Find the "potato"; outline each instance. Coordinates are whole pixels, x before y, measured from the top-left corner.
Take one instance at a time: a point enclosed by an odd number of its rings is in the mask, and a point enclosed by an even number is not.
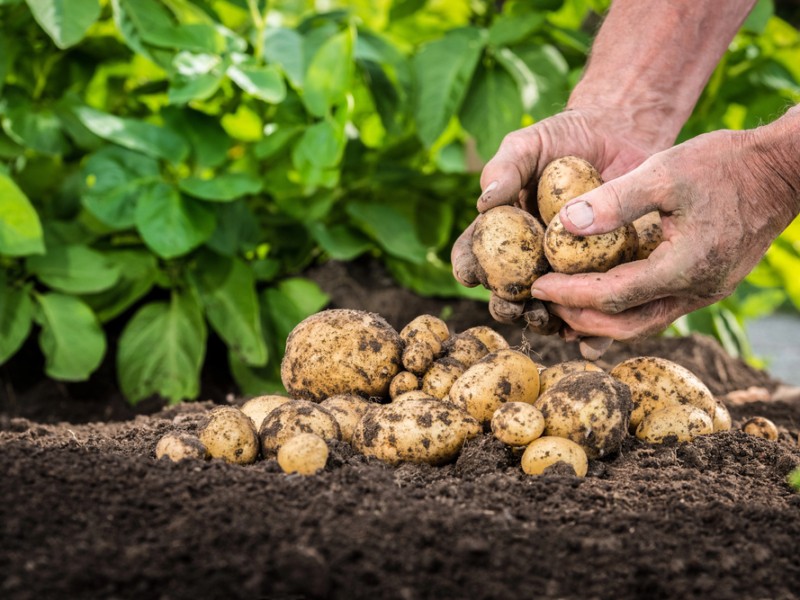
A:
[[[626,385],[604,373],[588,372],[578,372],[566,376],[551,387],[534,404],[544,415],[546,424],[544,435],[568,438],[577,443],[583,448],[589,458],[597,458],[617,452],[628,432],[630,413],[632,405],[630,390]]]
[[[159,459],[166,457],[173,461],[177,462],[184,459],[198,459],[203,460],[209,457],[208,450],[199,438],[193,435],[184,433],[168,433],[161,437],[156,446],[155,451],[156,458]]]
[[[549,163],[543,171],[539,179],[537,194],[537,200],[540,216],[543,223],[547,225],[563,206],[573,199],[590,191],[602,185],[603,181],[598,171],[588,162],[581,158],[573,156],[565,156]]]
[[[656,357],[636,357],[620,362],[609,373],[630,387],[633,403],[633,410],[631,414],[631,431],[635,431],[642,419],[650,412],[675,403],[692,405],[701,409],[712,418],[716,409],[716,400],[702,381],[689,370],[671,361]]]
[[[420,376],[424,374],[430,367],[439,353],[431,346],[425,342],[417,342],[417,343],[406,345],[403,351],[402,358],[403,367],[408,371]]]
[[[631,261],[636,254],[638,245],[635,228],[631,225],[625,225],[609,233],[587,236],[574,235],[565,229],[560,216],[556,215],[550,222],[544,236],[544,252],[549,263],[556,272],[570,274],[593,272],[605,272],[620,264]]]
[[[211,410],[206,423],[199,433],[199,440],[204,444],[212,458],[219,458],[227,462],[237,464],[249,464],[255,461],[258,455],[259,447],[258,438],[254,425],[250,418],[237,408],[233,407],[222,406]]]
[[[756,416],[745,422],[742,427],[742,431],[752,436],[759,437],[772,441],[778,440],[779,435],[776,425],[770,420],[764,417]]]
[[[601,368],[594,363],[584,360],[574,360],[560,363],[546,368],[540,372],[540,389],[539,394],[542,395],[558,381],[569,374],[579,372],[604,372]]]
[[[441,355],[443,343],[447,340],[450,334],[447,325],[440,319],[431,315],[420,315],[407,324],[399,334],[405,345],[402,358],[404,368],[417,375],[422,375],[428,370],[435,359]]]
[[[683,442],[692,440],[698,436],[713,433],[713,422],[710,416],[704,411],[692,405],[678,404],[670,404],[646,415],[637,428],[636,437],[652,444],[659,444],[671,441]]]
[[[480,423],[488,423],[497,409],[505,402],[518,402],[533,403],[539,395],[539,375],[537,365],[526,355],[516,350],[504,349],[491,353],[463,373],[452,386],[449,393],[449,399],[458,406],[463,408]]]
[[[379,315],[360,311],[344,309],[333,309],[324,311],[311,316],[296,326],[287,339],[285,355],[281,365],[281,377],[284,385],[291,396],[317,401],[339,394],[356,394],[367,397],[387,397],[391,380],[401,369],[401,359],[403,344],[398,333]]]
[[[407,392],[400,395],[396,398],[392,400],[392,404],[404,402],[408,400],[420,400],[420,399],[429,401],[434,400],[442,402],[450,402],[446,400],[447,396],[441,399],[431,395],[421,390],[413,390],[408,392]]]
[[[542,435],[545,425],[545,419],[541,412],[532,405],[524,402],[508,402],[501,405],[494,413],[491,420],[491,429],[493,434],[499,441],[511,446],[526,446]]]
[[[521,209],[509,206],[499,206],[484,213],[476,220],[472,238],[472,249],[480,268],[477,275],[480,282],[486,287],[502,298],[509,301],[522,301],[531,297],[531,286],[536,279],[549,270],[542,248],[544,228],[533,216]]]
[[[450,357],[446,357],[436,361],[422,379],[421,388],[422,392],[438,399],[442,398],[448,394],[453,384],[465,371],[465,367],[461,362]]]
[[[313,402],[302,400],[293,400],[274,409],[265,419],[259,431],[262,453],[264,457],[273,457],[282,444],[292,437],[301,433],[313,433],[326,440],[332,439],[341,440],[341,429],[334,415],[328,410]]]
[[[584,477],[588,470],[588,458],[583,448],[574,442],[565,438],[548,436],[543,436],[530,443],[523,454],[521,464],[523,471],[529,475],[539,475],[557,470],[559,466],[564,465],[570,468],[577,477]]]
[[[654,211],[634,220],[633,225],[637,233],[638,241],[638,247],[635,260],[643,260],[647,258],[663,240],[660,212]]]
[[[358,396],[345,394],[330,397],[320,403],[320,407],[326,409],[333,415],[340,427],[341,437],[342,441],[350,442],[352,438],[352,434],[355,427],[364,414],[376,406],[376,405]]]
[[[447,357],[456,360],[468,368],[477,362],[489,353],[487,346],[479,339],[471,334],[461,333],[448,339],[445,345]]]
[[[289,397],[278,395],[263,395],[249,399],[241,408],[241,411],[251,419],[257,432],[259,430],[264,418],[276,407],[291,400]]]
[[[356,427],[353,437],[353,447],[364,455],[375,457],[392,465],[403,461],[418,463],[441,464],[452,460],[458,453],[466,440],[479,434],[481,430],[479,423],[462,410],[451,404],[430,398],[409,398],[402,401],[380,406],[366,414]]]
[[[419,377],[413,373],[408,371],[400,371],[392,380],[389,391],[389,395],[393,399],[407,392],[419,389],[421,384]]]
[[[493,352],[498,350],[510,348],[506,339],[499,333],[490,327],[486,326],[474,326],[462,332],[462,335],[468,335],[476,338],[484,344],[489,352]]]
[[[729,431],[732,426],[731,416],[727,408],[720,400],[715,398],[716,404],[714,415],[712,417],[713,428],[714,432],[721,431]]]
[[[285,473],[297,473],[303,475],[311,475],[323,469],[328,461],[329,449],[324,439],[312,433],[302,433],[289,438],[279,449],[277,455],[278,464]]]

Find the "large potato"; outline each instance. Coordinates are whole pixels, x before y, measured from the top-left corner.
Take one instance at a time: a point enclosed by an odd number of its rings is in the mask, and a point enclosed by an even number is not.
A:
[[[542,248],[544,228],[533,216],[521,209],[509,206],[499,206],[484,213],[476,221],[472,239],[472,249],[480,268],[478,277],[482,284],[503,299],[511,301],[521,301],[531,297],[531,284],[549,269]]]
[[[561,379],[567,375],[578,372],[604,372],[601,368],[594,363],[584,360],[574,360],[560,363],[546,368],[540,372],[540,395],[544,394],[551,387]]]
[[[534,405],[541,411],[545,418],[545,435],[567,438],[579,444],[591,459],[606,456],[618,450],[627,434],[631,408],[631,397],[629,387],[605,373],[580,372],[568,375],[560,380],[538,399]]]
[[[573,199],[590,191],[602,185],[603,181],[599,173],[587,160],[574,156],[565,156],[549,163],[542,172],[538,182],[537,199],[540,216],[546,226],[563,206]]]
[[[249,417],[253,421],[256,431],[259,430],[264,419],[272,410],[292,399],[285,396],[275,395],[262,395],[249,400],[241,407],[241,411]]]
[[[481,430],[479,423],[462,410],[451,404],[432,398],[411,398],[378,407],[365,415],[356,427],[352,443],[354,448],[365,455],[375,457],[392,465],[403,461],[418,463],[441,464],[452,460],[458,453],[466,440],[479,434]]]
[[[370,402],[358,396],[347,394],[343,394],[328,398],[321,402],[320,406],[328,411],[333,415],[340,427],[341,435],[342,440],[349,443],[356,425],[366,412],[374,408],[376,404]]]
[[[293,400],[276,408],[265,418],[259,431],[262,453],[265,458],[273,456],[285,441],[296,435],[303,433],[313,433],[326,440],[334,439],[341,440],[341,429],[338,422],[332,413],[318,404],[304,400]]]
[[[608,233],[588,236],[575,235],[566,230],[561,219],[557,214],[550,222],[544,236],[544,251],[548,262],[556,272],[570,274],[593,272],[605,272],[620,264],[630,262],[635,256],[639,245],[635,228],[631,225],[626,225]]]
[[[702,381],[689,370],[671,361],[657,357],[636,357],[621,362],[610,371],[611,375],[629,386],[633,403],[630,426],[633,432],[648,413],[672,404],[685,404],[694,406],[706,412],[712,419],[716,409],[716,400]]]
[[[568,439],[559,437],[545,436],[537,439],[530,443],[523,454],[521,461],[521,465],[524,472],[529,475],[540,475],[557,469],[562,465],[570,468],[577,477],[584,477],[588,470],[588,459],[583,447]]]
[[[398,333],[379,315],[356,310],[334,309],[315,314],[298,324],[287,339],[286,352],[281,365],[281,377],[284,385],[291,396],[317,401],[339,394],[357,394],[363,396],[387,397],[391,380],[401,369],[401,360],[403,344]]]
[[[674,403],[648,413],[638,426],[636,432],[637,437],[649,443],[656,444],[673,441],[678,442],[687,442],[693,440],[696,436],[709,434],[713,432],[713,425],[712,418],[704,411],[694,406]]]
[[[214,409],[210,412],[207,419],[198,436],[212,458],[219,458],[227,462],[237,464],[249,464],[255,461],[258,455],[259,448],[258,437],[251,419],[237,408],[222,406]]]
[[[515,350],[505,349],[491,353],[468,369],[457,379],[450,389],[449,399],[457,405],[464,408],[470,415],[481,423],[488,423],[497,409],[505,402],[520,402],[533,403],[539,395],[539,375],[537,365],[527,355]]]

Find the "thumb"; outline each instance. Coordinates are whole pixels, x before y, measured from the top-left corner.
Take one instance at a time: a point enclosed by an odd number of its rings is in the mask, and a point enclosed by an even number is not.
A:
[[[518,201],[520,191],[534,176],[539,153],[539,149],[535,142],[535,136],[526,133],[525,129],[507,135],[494,157],[486,164],[482,171],[480,180],[482,193],[478,200],[477,207],[481,213],[497,206],[511,204]]]

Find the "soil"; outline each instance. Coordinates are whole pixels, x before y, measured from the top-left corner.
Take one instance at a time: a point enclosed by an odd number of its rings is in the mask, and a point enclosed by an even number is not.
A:
[[[78,387],[35,382],[18,367],[0,372],[0,598],[518,598],[800,598],[800,496],[786,484],[786,476],[799,462],[800,393],[726,355],[712,339],[693,337],[683,339],[660,338],[629,346],[615,345],[600,365],[606,367],[628,356],[650,354],[672,359],[696,372],[731,410],[735,430],[703,437],[691,443],[650,446],[630,437],[616,456],[592,462],[586,479],[560,473],[528,478],[519,467],[519,453],[484,435],[468,442],[455,462],[441,467],[408,464],[392,467],[354,453],[346,443],[331,442],[331,457],[324,472],[310,477],[283,474],[273,459],[242,467],[215,461],[157,462],[152,455],[158,437],[169,431],[196,431],[212,401],[166,407],[156,398],[126,412],[116,407],[114,384],[97,379]],[[332,295],[334,305],[379,311],[396,327],[421,312],[447,313],[455,330],[488,322],[484,304],[424,299],[396,288],[372,262],[346,266],[333,263],[310,274]],[[544,338],[503,328],[510,341],[527,346],[546,364],[577,357],[577,349],[556,338]],[[781,437],[774,443],[736,431],[743,421],[759,414],[777,423]],[[241,402],[227,381],[207,375],[219,401]],[[92,402],[77,399],[79,390]]]

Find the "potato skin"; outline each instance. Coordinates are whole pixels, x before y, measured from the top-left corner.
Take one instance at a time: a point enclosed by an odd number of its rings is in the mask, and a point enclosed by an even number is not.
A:
[[[256,431],[258,431],[264,419],[269,413],[280,405],[292,400],[288,397],[279,395],[263,395],[249,399],[241,408],[241,411],[249,417],[253,421]]]
[[[161,437],[156,446],[155,451],[156,460],[166,457],[175,462],[185,459],[197,459],[204,460],[210,457],[207,449],[198,437],[185,433],[179,433],[174,432],[168,433]]]
[[[356,425],[366,412],[374,408],[376,405],[358,396],[350,394],[344,394],[330,397],[324,400],[320,403],[320,407],[326,409],[333,415],[340,427],[342,441],[350,442]]]
[[[466,370],[465,366],[459,361],[450,357],[446,357],[435,362],[424,376],[421,383],[421,391],[438,399],[444,398],[449,392],[454,383]]]
[[[546,368],[540,372],[540,395],[544,394],[551,387],[561,379],[567,375],[578,372],[604,372],[601,368],[594,363],[584,360],[574,360],[555,364]]]
[[[545,419],[541,412],[532,405],[524,402],[508,402],[501,405],[494,413],[491,420],[491,430],[496,439],[509,446],[526,446],[542,435],[545,427]]]
[[[547,260],[555,272],[573,274],[591,272],[605,272],[622,263],[630,262],[636,255],[638,244],[635,228],[631,225],[625,225],[609,233],[587,236],[577,236],[566,230],[559,216],[557,215],[550,221],[544,236],[544,250]]]
[[[480,425],[464,411],[452,404],[431,398],[410,398],[378,407],[364,416],[357,426],[353,438],[353,447],[364,455],[374,457],[393,465],[403,461],[416,463],[443,464],[455,458],[466,440],[481,433]]]
[[[255,428],[251,419],[237,408],[233,407],[222,406],[214,409],[209,413],[206,423],[199,433],[199,439],[204,444],[212,458],[219,458],[227,462],[235,464],[249,464],[255,461],[258,455],[259,448],[258,439]]]
[[[510,348],[506,339],[499,333],[490,327],[488,326],[474,326],[462,332],[462,335],[470,335],[481,341],[486,347],[489,352],[494,352],[498,350]]]
[[[771,441],[775,441],[779,438],[779,433],[775,424],[770,420],[764,417],[757,416],[750,419],[743,424],[742,430],[749,435],[766,439]]]
[[[720,400],[715,398],[716,402],[715,412],[712,418],[714,432],[721,431],[729,431],[732,426],[732,421],[730,413],[725,405]]]
[[[392,380],[389,391],[390,398],[394,399],[407,392],[420,389],[421,383],[419,377],[410,371],[400,371]]]
[[[311,433],[301,433],[290,438],[279,448],[277,455],[277,461],[282,470],[287,474],[296,473],[302,475],[312,475],[325,468],[328,459],[329,450],[325,441],[320,437]]]
[[[618,451],[628,432],[630,413],[632,405],[630,391],[626,385],[604,373],[594,372],[578,372],[566,376],[556,383],[535,402],[535,406],[543,413],[546,422],[545,435],[567,438],[579,444],[590,458],[603,457]]]
[[[538,182],[537,199],[539,213],[542,221],[546,226],[563,206],[573,199],[590,191],[602,185],[603,181],[599,173],[587,160],[574,156],[565,156],[549,163],[542,172]]]
[[[636,230],[638,239],[638,248],[636,253],[635,260],[643,260],[647,258],[663,240],[663,233],[659,211],[654,211],[646,214],[633,222],[633,225]]]
[[[398,333],[379,315],[360,311],[345,309],[332,309],[315,314],[298,324],[287,339],[286,352],[281,365],[281,377],[284,385],[291,396],[319,402],[325,398],[339,394],[356,394],[367,397],[387,397],[391,380],[401,369],[401,359],[403,344]]]
[[[672,404],[649,413],[641,422],[636,431],[636,437],[651,444],[659,444],[667,442],[689,442],[699,435],[705,435],[713,432],[713,423],[711,417],[704,411],[694,406],[681,404]]]
[[[447,358],[453,359],[459,362],[467,368],[468,368],[489,354],[489,350],[485,344],[475,336],[465,332],[449,338],[445,344],[445,349]]]
[[[561,464],[570,467],[577,477],[584,477],[588,470],[588,458],[583,448],[575,442],[565,438],[550,436],[543,436],[530,443],[523,454],[521,461],[521,465],[524,472],[529,475],[538,475],[557,470]]]
[[[259,431],[262,454],[265,458],[274,456],[282,444],[292,437],[301,433],[313,433],[326,440],[330,439],[341,440],[341,429],[338,422],[332,413],[318,404],[310,401],[302,400],[293,400],[274,409],[265,419]]]
[[[532,215],[518,208],[509,206],[499,206],[484,213],[476,221],[472,239],[472,250],[481,268],[477,276],[483,285],[505,300],[512,301],[526,300],[531,297],[530,288],[534,281],[549,269],[542,248],[544,228]]]

